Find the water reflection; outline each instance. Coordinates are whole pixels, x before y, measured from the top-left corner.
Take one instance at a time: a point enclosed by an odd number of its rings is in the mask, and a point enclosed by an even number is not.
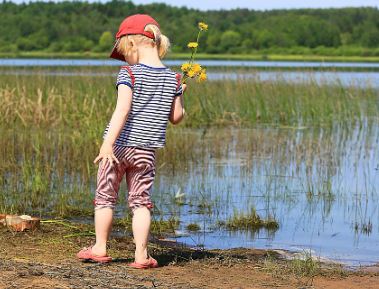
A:
[[[168,165],[160,169],[155,191],[156,204],[168,215],[180,215],[181,231],[190,223],[198,223],[205,232],[178,238],[191,245],[203,245],[208,248],[250,247],[295,249],[310,248],[317,254],[352,264],[379,262],[378,203],[379,173],[378,168],[379,136],[378,123],[366,123],[362,125],[348,124],[319,129],[307,128],[299,129],[261,128],[246,130],[228,130],[191,133],[195,139],[194,149],[198,151],[199,159],[191,159],[173,171]],[[231,217],[235,210],[247,212],[254,206],[262,217],[273,215],[280,222],[280,229],[275,233],[262,230],[255,232],[231,232],[220,230],[214,225],[217,220],[225,220]],[[175,206],[172,201],[173,197],[178,191],[185,193],[185,206]],[[199,212],[199,204],[210,204],[211,212]]]
[[[364,119],[357,123],[349,122],[322,127],[257,127],[253,129],[239,129],[235,128],[194,130],[188,129],[169,129],[166,149],[158,151],[158,172],[153,194],[156,210],[155,218],[177,218],[181,221],[179,231],[182,236],[178,239],[192,246],[203,246],[210,248],[250,247],[261,248],[281,248],[295,250],[313,249],[314,254],[353,264],[367,264],[379,262],[379,216],[378,199],[379,177],[379,124],[377,119]],[[0,168],[1,178],[0,206],[24,205],[26,210],[43,210],[43,214],[49,214],[52,210],[87,211],[92,212],[91,195],[94,191],[96,170],[91,164],[98,147],[94,140],[77,134],[41,130],[37,132],[3,132],[0,142],[0,152],[3,162]],[[250,212],[253,207],[262,218],[273,216],[280,224],[278,231],[256,230],[231,232],[217,227],[217,221],[226,221],[234,216],[235,212],[242,213]],[[125,184],[121,190],[117,216],[125,216]],[[187,224],[196,223],[201,227],[200,232],[190,233],[186,231]],[[78,150],[78,139],[82,140],[85,150]]]

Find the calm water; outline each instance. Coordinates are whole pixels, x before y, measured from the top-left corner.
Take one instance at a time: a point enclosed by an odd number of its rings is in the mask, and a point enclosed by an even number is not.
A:
[[[165,208],[170,201],[164,199],[171,197],[179,191],[185,194],[184,202],[189,203],[193,200],[204,200],[212,206],[212,214],[198,214],[199,209],[195,206],[185,205],[176,209],[182,221],[181,229],[185,235],[185,226],[190,223],[198,223],[202,228],[202,232],[177,238],[192,246],[203,245],[208,248],[252,247],[257,248],[283,248],[291,250],[312,250],[314,255],[326,257],[350,264],[369,264],[379,262],[379,127],[378,123],[371,125],[359,126],[352,125],[336,127],[329,129],[296,128],[284,129],[265,128],[248,130],[213,131],[197,135],[199,147],[206,148],[202,153],[205,158],[185,164],[186,169],[173,176],[171,171],[162,169],[155,190],[157,204]],[[233,215],[234,210],[247,212],[251,207],[255,207],[261,216],[273,215],[280,222],[280,229],[274,233],[263,230],[256,232],[233,232],[214,229],[214,220],[225,220]],[[215,145],[221,147],[217,153],[211,148]]]
[[[154,218],[168,219],[173,217],[180,220],[180,226],[176,232],[177,240],[194,247],[219,248],[232,248],[237,247],[283,249],[312,252],[313,256],[328,258],[351,265],[379,263],[379,119],[373,119],[356,123],[343,123],[329,127],[314,128],[310,127],[257,127],[253,129],[239,129],[233,128],[201,130],[173,128],[169,130],[166,148],[158,153],[157,173],[152,195],[155,206]],[[1,147],[2,151],[10,151],[4,157],[2,172],[5,180],[0,189],[7,194],[0,195],[0,202],[11,204],[27,203],[26,212],[32,208],[48,215],[57,208],[71,205],[78,212],[93,211],[92,200],[95,189],[96,167],[91,163],[96,150],[91,154],[88,169],[92,171],[88,179],[83,176],[88,167],[78,167],[62,160],[73,149],[76,153],[75,160],[81,157],[75,145],[61,140],[70,137],[70,133],[41,131],[36,132],[10,132],[3,135],[7,144],[15,142],[22,143],[15,149]],[[249,213],[253,207],[262,218],[273,216],[279,223],[278,231],[228,231],[217,226],[218,222],[224,222],[233,217],[235,213]],[[116,212],[117,217],[124,217],[128,212],[125,200],[126,186],[123,182]],[[41,194],[30,186],[47,181],[49,188]],[[190,233],[185,227],[195,222],[202,229],[197,233]],[[16,162],[20,168],[11,174],[16,175],[20,170],[20,177],[11,176],[5,172],[14,168]],[[40,149],[43,154],[25,152],[35,145],[31,151]],[[33,195],[37,202],[29,202]],[[33,165],[32,158],[39,158]],[[88,221],[88,217],[83,217],[83,221]],[[60,173],[63,169],[68,175]],[[26,144],[31,139],[31,145]]]
[[[297,62],[263,61],[232,61],[210,60],[202,60],[201,64],[208,67],[208,76],[209,80],[215,80],[232,79],[234,80],[255,78],[261,81],[275,81],[279,80],[289,82],[294,82],[298,83],[310,81],[314,81],[320,84],[336,84],[344,86],[379,87],[379,71],[354,71],[351,69],[368,69],[379,68],[379,63],[319,62]],[[116,71],[113,73],[106,71],[54,70],[51,68],[58,67],[109,66],[121,66],[122,62],[114,60],[72,59],[0,59],[0,66],[10,68],[0,70],[0,74],[15,75],[33,75],[37,71],[24,68],[31,67],[39,67],[38,74],[73,77],[76,76],[86,76],[101,77],[111,75],[116,75]],[[178,66],[184,62],[180,60],[168,60],[164,63],[169,66]],[[251,72],[233,71],[232,68],[257,68]],[[294,70],[286,71],[274,70],[277,68],[291,68]],[[226,72],[217,71],[221,67],[230,68]],[[311,71],[315,68],[320,68],[330,70],[328,71]],[[348,69],[348,71],[333,70],[336,68]],[[270,70],[259,70],[263,68],[267,68]]]
[[[195,139],[194,148],[197,152],[186,152],[203,157],[177,166],[182,169],[163,168],[159,169],[154,195],[157,207],[165,211],[166,216],[180,216],[181,224],[178,240],[193,246],[203,245],[207,248],[251,247],[258,248],[281,248],[298,251],[311,250],[315,256],[321,256],[352,265],[379,263],[379,123],[369,124],[351,124],[325,129],[297,128],[265,128],[233,130],[191,131],[178,133],[177,138],[189,133]],[[215,225],[216,220],[224,221],[233,216],[234,211],[249,212],[252,207],[256,208],[261,217],[274,216],[280,222],[280,229],[274,233],[263,230],[252,232],[241,231],[233,232],[218,229]],[[191,223],[198,223],[202,229],[200,233],[191,234],[184,229]],[[182,200],[186,205],[180,206],[172,205],[177,193],[185,194]],[[211,206],[210,212],[203,213],[199,205],[205,203]]]
[[[199,60],[198,62],[203,65],[209,67],[246,67],[281,68],[379,68],[379,63],[363,62],[326,62],[294,61],[258,61],[224,60]],[[110,59],[104,60],[106,59],[14,59],[0,58],[0,66],[45,66],[43,67],[52,66],[119,66],[124,64],[124,62]],[[169,66],[179,66],[186,60],[164,60],[165,64]]]

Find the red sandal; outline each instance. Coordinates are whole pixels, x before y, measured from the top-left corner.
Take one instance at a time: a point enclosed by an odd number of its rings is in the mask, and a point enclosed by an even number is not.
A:
[[[158,263],[157,260],[156,260],[150,256],[147,261],[146,263],[142,263],[134,262],[127,265],[130,267],[136,269],[145,269],[156,268],[158,267]]]
[[[112,258],[109,256],[98,256],[93,254],[92,251],[92,247],[88,247],[90,248],[84,248],[79,252],[77,254],[77,258],[81,260],[82,261],[92,261],[102,263],[107,263],[112,261]]]

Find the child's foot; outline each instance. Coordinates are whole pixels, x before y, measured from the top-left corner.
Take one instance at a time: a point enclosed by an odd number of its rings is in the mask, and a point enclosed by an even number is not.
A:
[[[136,261],[127,265],[130,267],[136,269],[143,269],[156,268],[158,267],[158,263],[157,260],[156,260],[150,256],[149,257],[147,260],[146,258],[144,262],[138,262]]]
[[[96,244],[91,247],[91,249],[93,254],[99,256],[107,256],[107,253],[106,246],[99,246]]]
[[[83,248],[77,255],[78,259],[82,260],[83,261],[92,261],[102,263],[107,263],[112,261],[112,258],[106,255],[102,256],[100,256],[94,253],[92,249],[94,247],[90,247],[88,248]]]
[[[135,254],[135,259],[134,257],[135,262],[142,264],[146,263],[148,261],[150,256],[148,255],[147,248],[146,248],[142,250],[136,250],[134,256]]]

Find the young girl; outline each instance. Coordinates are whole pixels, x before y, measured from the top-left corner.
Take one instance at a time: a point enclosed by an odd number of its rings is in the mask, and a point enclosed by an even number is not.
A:
[[[106,245],[111,229],[114,208],[117,200],[120,183],[125,174],[128,188],[128,204],[133,214],[132,227],[135,245],[135,261],[128,266],[144,269],[158,267],[157,261],[147,254],[147,246],[151,220],[151,212],[153,205],[150,194],[155,175],[155,149],[165,146],[165,137],[168,120],[174,124],[180,123],[184,115],[182,95],[186,86],[181,84],[180,74],[175,73],[161,63],[161,59],[165,56],[170,44],[168,38],[161,34],[159,25],[151,16],[138,14],[126,18],[121,24],[116,37],[116,43],[110,57],[125,61],[130,65],[121,67],[117,80],[116,86],[118,91],[117,105],[104,134],[104,139],[99,155],[95,158],[95,163],[100,162],[97,179],[97,188],[94,202],[95,208],[95,220],[96,242],[94,246],[82,250],[76,255],[79,259],[100,262],[109,262],[113,259],[107,255]]]

